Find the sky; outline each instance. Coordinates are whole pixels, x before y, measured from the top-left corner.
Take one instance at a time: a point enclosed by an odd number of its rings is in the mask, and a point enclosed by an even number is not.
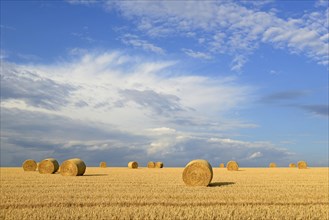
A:
[[[1,1],[1,166],[20,166],[25,159],[41,160],[52,156],[60,162],[69,158],[78,157],[84,160],[88,166],[98,166],[100,161],[106,161],[109,166],[126,166],[130,160],[138,161],[141,166],[146,166],[148,161],[163,161],[166,167],[184,166],[192,159],[207,159],[214,167],[235,159],[242,167],[267,167],[270,162],[275,162],[279,166],[286,166],[290,163],[305,160],[311,166],[328,166],[328,132],[329,8],[328,1],[271,1],[138,1],[68,0],[64,1]]]

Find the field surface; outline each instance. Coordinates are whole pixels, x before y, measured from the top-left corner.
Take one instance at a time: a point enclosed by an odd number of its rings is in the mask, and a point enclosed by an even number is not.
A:
[[[329,219],[329,179],[328,168],[312,168],[301,170],[294,168],[241,168],[241,171],[230,172],[223,168],[214,168],[214,176],[210,187],[186,187],[182,180],[183,168],[167,168],[159,169],[141,168],[132,170],[127,168],[87,168],[85,175],[80,177],[65,177],[58,174],[40,174],[36,172],[25,172],[20,168],[0,168],[1,176],[1,188],[0,219],[155,219],[308,219]]]

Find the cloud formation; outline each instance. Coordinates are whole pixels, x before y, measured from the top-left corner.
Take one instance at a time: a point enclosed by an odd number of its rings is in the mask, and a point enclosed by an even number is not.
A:
[[[58,83],[51,79],[43,77],[32,71],[26,70],[23,68],[3,62],[2,64],[1,83],[1,97],[3,101],[11,100],[13,99],[20,100],[24,100],[25,103],[32,106],[55,110],[57,110],[61,107],[66,105],[68,102],[70,94],[77,88],[69,84],[65,83]]]
[[[216,56],[226,54],[230,55],[232,59],[231,69],[235,71],[240,71],[252,53],[263,44],[269,44],[278,49],[287,49],[290,53],[304,55],[321,65],[328,65],[329,36],[327,31],[329,16],[329,9],[320,7],[315,11],[305,12],[300,18],[283,18],[278,15],[275,10],[266,10],[261,7],[270,2],[267,1],[260,4],[247,4],[247,2],[213,1],[154,1],[150,2],[112,1],[102,1],[101,3],[104,8],[110,12],[117,10],[127,19],[134,21],[135,27],[130,30],[135,33],[130,39],[125,41],[128,44],[156,52],[162,52],[162,49],[144,41],[138,40],[137,35],[147,36],[152,39],[177,37],[185,39],[194,45],[198,45],[204,50],[210,52],[196,52],[190,48],[183,47],[179,49],[189,56],[205,59]],[[317,5],[323,5],[323,2],[319,1]]]
[[[155,52],[153,53],[161,54],[165,54],[165,50],[145,40],[141,40],[138,36],[130,34],[125,34],[121,39],[121,40],[124,44],[132,46],[135,48],[140,48],[146,51]]]
[[[195,58],[210,59],[212,59],[211,55],[208,54],[203,52],[196,51],[190,50],[192,49],[187,49],[183,48],[182,51],[189,56]]]
[[[1,121],[1,147],[2,154],[1,163],[5,165],[19,165],[22,160],[29,157],[39,160],[44,157],[53,156],[63,160],[69,157],[83,157],[89,165],[97,165],[100,160],[109,160],[115,166],[125,166],[126,162],[133,159],[145,163],[149,160],[163,160],[170,166],[182,166],[191,159],[200,158],[208,159],[213,163],[235,159],[247,164],[253,152],[261,152],[263,156],[253,159],[250,164],[255,165],[276,157],[283,163],[294,154],[265,141],[245,141],[224,137],[224,132],[232,129],[251,128],[254,124],[228,116],[231,111],[237,111],[245,104],[249,104],[254,88],[241,84],[236,77],[214,77],[198,76],[177,72],[175,68],[176,62],[170,61],[150,61],[145,58],[133,57],[117,52],[94,52],[84,54],[79,57],[70,58],[65,62],[39,65],[33,64],[25,65],[2,62],[2,81],[7,85],[2,84]]]
[[[181,166],[185,164],[190,160],[194,158],[204,158],[208,160],[216,166],[221,162],[225,162],[231,159],[238,160],[242,165],[247,164],[251,166],[266,163],[273,158],[280,163],[283,163],[294,155],[289,150],[277,148],[269,142],[248,142],[225,138],[211,138],[198,134],[189,134],[185,132],[181,132],[171,128],[163,127],[144,130],[142,134],[137,135],[126,131],[121,131],[115,126],[107,124],[92,123],[51,114],[14,109],[2,108],[1,117],[3,117],[3,125],[1,129],[2,137],[2,148],[1,161],[2,165],[17,165],[27,158],[33,158],[39,161],[45,157],[52,156],[57,158],[61,161],[71,157],[80,157],[84,159],[88,165],[97,165],[101,160],[110,161],[112,166],[125,166],[128,160],[138,160],[141,165],[145,165],[149,160],[158,160],[165,161],[167,166]]]

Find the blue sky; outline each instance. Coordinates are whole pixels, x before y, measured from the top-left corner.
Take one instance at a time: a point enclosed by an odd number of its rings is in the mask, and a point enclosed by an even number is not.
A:
[[[18,166],[27,158],[38,160],[48,157],[54,157],[61,161],[73,157],[82,157],[90,167],[98,164],[103,159],[111,166],[125,166],[129,160],[137,160],[144,166],[149,160],[162,161],[168,166],[183,166],[190,160],[200,158],[209,160],[213,166],[235,159],[243,166],[267,166],[271,161],[285,167],[291,162],[305,160],[312,166],[328,166],[328,61],[329,51],[328,16],[329,12],[327,1],[120,1],[93,1],[72,0],[68,1],[1,1],[1,166]]]

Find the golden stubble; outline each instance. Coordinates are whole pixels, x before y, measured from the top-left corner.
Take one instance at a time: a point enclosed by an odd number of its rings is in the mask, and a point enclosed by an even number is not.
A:
[[[329,213],[328,209],[329,191],[328,168],[316,168],[302,169],[280,168],[275,169],[261,168],[241,168],[236,172],[230,172],[226,169],[213,168],[213,179],[208,187],[189,187],[185,185],[182,179],[183,168],[176,168],[150,169],[146,168],[130,169],[126,167],[118,168],[109,167],[105,169],[88,167],[84,175],[68,178],[60,174],[42,175],[36,171],[24,172],[22,168],[1,168],[1,186],[0,219],[326,219]]]

